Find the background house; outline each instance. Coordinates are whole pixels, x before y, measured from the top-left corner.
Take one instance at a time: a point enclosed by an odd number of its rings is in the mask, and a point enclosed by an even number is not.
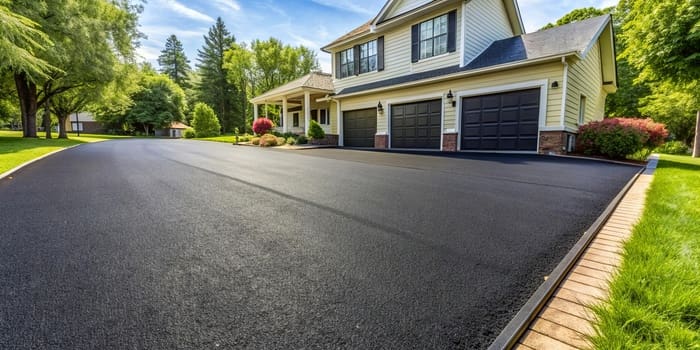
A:
[[[159,129],[155,129],[155,136],[175,138],[179,138],[183,137],[183,133],[185,129],[190,127],[180,122],[175,121],[170,123],[167,127]]]

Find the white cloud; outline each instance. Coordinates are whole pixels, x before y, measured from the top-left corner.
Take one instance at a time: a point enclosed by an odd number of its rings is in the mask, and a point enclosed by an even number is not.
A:
[[[348,11],[364,15],[373,16],[377,14],[369,10],[364,6],[356,1],[350,0],[311,0],[315,3],[325,6],[334,8],[345,11]]]
[[[140,62],[148,61],[152,62],[156,62],[161,53],[160,49],[153,47],[142,45],[136,49],[136,54],[139,59],[140,57]]]
[[[162,6],[167,8],[172,11],[185,17],[194,20],[208,22],[214,22],[215,19],[201,12],[194,9],[188,7],[182,4],[175,0],[158,0],[157,3]]]
[[[232,11],[237,12],[241,10],[241,8],[239,4],[234,0],[212,0],[212,1],[216,7],[220,10],[225,11]]]
[[[140,30],[148,35],[149,39],[157,40],[160,38],[164,38],[168,37],[172,34],[176,35],[179,39],[186,38],[197,38],[201,36],[206,34],[208,30],[207,28],[203,28],[185,29],[173,26],[163,25],[141,25]]]

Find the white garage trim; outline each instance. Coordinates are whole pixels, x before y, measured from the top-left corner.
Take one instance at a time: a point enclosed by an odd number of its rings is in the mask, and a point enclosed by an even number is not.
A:
[[[538,125],[538,130],[537,149],[535,152],[539,151],[539,132],[546,127],[546,116],[547,106],[548,86],[549,82],[548,79],[535,80],[517,83],[494,86],[483,88],[457,91],[454,93],[457,104],[456,109],[456,128],[458,133],[457,150],[461,150],[462,116],[462,98],[467,97],[484,95],[515,91],[536,88],[540,88],[540,99]],[[526,151],[512,151],[519,153],[533,153]],[[500,153],[507,153],[502,151]]]
[[[442,144],[443,140],[442,131],[444,123],[444,95],[441,93],[431,93],[433,94],[428,94],[409,96],[386,100],[387,107],[385,108],[385,112],[387,119],[387,148],[392,148],[391,141],[391,132],[392,128],[391,121],[391,104],[398,104],[415,103],[419,102],[432,100],[441,99],[441,127],[440,146],[440,150],[442,150]]]

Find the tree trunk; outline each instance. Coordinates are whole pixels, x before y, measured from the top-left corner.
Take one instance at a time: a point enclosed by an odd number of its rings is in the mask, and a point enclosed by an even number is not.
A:
[[[700,110],[698,110],[697,113],[696,121],[695,136],[694,135],[693,157],[697,158],[700,157]]]
[[[33,82],[29,81],[25,73],[18,73],[14,75],[15,82],[19,99],[22,118],[23,137],[30,138],[37,138],[36,125],[36,115],[38,108],[36,86]]]
[[[50,103],[50,99],[46,99],[44,106],[43,120],[43,124],[45,131],[45,137],[46,139],[50,139],[52,138],[51,131],[51,120]]]
[[[57,118],[58,118],[59,132],[58,138],[61,139],[67,139],[66,120],[68,119],[68,115],[58,115]]]
[[[145,123],[143,125],[146,135],[146,137],[150,136],[149,129],[149,125]]]

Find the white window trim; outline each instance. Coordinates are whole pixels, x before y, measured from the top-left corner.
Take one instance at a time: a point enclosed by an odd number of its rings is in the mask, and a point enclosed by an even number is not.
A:
[[[456,128],[458,133],[457,146],[457,151],[461,150],[462,116],[462,98],[465,97],[475,96],[521,90],[533,88],[540,88],[540,98],[537,147],[535,152],[539,152],[539,140],[540,142],[539,132],[544,130],[546,126],[546,121],[547,101],[549,83],[549,79],[541,79],[516,83],[493,86],[482,88],[467,90],[456,91],[453,93],[457,102],[456,109]],[[533,153],[530,151],[514,151],[518,152]]]
[[[449,12],[431,18],[418,23],[419,28],[418,43],[418,48],[419,58],[418,62],[429,59],[435,57],[437,57],[451,53],[447,48],[449,45]],[[421,46],[421,42],[429,40],[433,40],[433,54],[434,52],[434,41],[436,37],[434,34],[435,24],[434,26],[434,21],[439,18],[445,16],[446,18],[448,28],[446,33],[437,36],[445,35],[447,37],[446,50],[444,53],[428,56],[430,57],[421,58],[422,53]],[[429,39],[424,39],[426,40],[421,39],[421,33],[420,28],[423,23],[429,22],[429,21],[433,22],[433,36]]]

